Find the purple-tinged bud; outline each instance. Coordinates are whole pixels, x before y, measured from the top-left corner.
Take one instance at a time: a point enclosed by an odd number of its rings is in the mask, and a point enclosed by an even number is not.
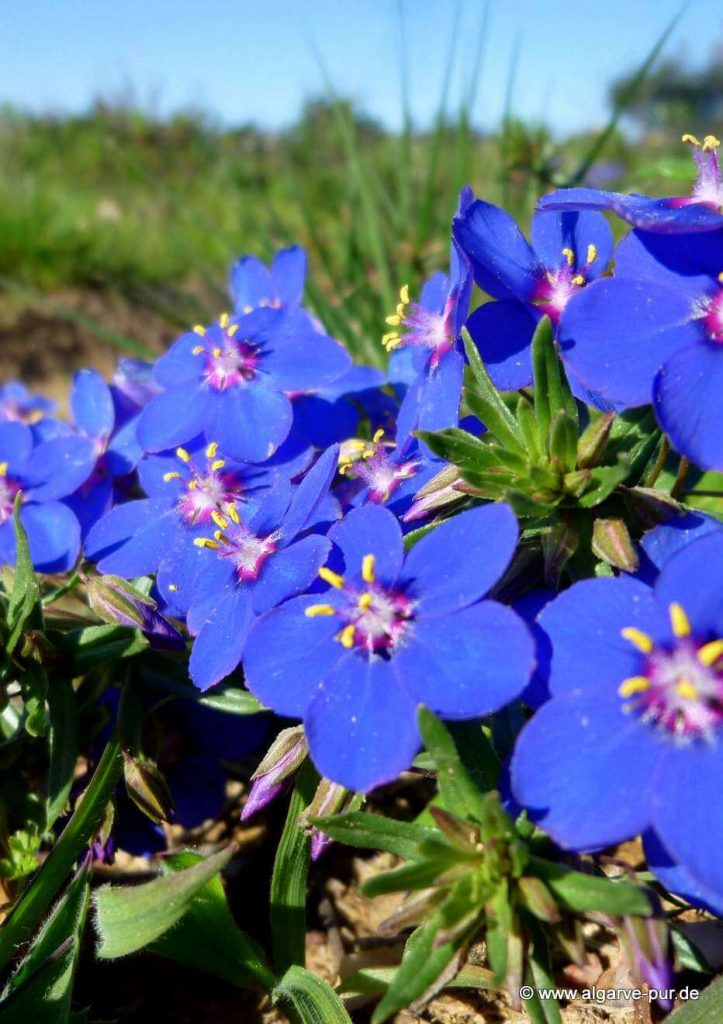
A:
[[[155,763],[137,758],[125,751],[123,751],[123,767],[126,789],[129,796],[140,810],[154,822],[168,821],[172,818],[173,802],[162,774]]]
[[[461,489],[464,485],[458,468],[454,466],[447,466],[423,487],[417,492],[413,503],[403,517],[403,522],[413,522],[427,517],[433,513],[454,503],[462,498],[464,493]]]
[[[285,790],[291,779],[308,755],[308,749],[302,725],[281,730],[252,776],[253,783],[241,815],[241,820],[245,821],[264,808]]]
[[[593,524],[592,551],[597,557],[615,567],[628,572],[633,572],[638,568],[639,562],[638,555],[631,540],[627,527],[623,519],[619,518],[597,518]]]
[[[581,469],[595,468],[600,462],[604,454],[615,418],[614,413],[605,413],[590,423],[578,440],[577,451],[577,466]]]
[[[633,969],[641,980],[658,992],[664,993],[672,991],[673,974],[670,935],[661,907],[654,894],[649,894],[655,908],[654,916],[647,917],[627,917],[623,919],[619,934],[626,955]],[[658,1001],[663,1009],[669,1010],[672,1004],[671,999],[661,998]]]
[[[107,575],[90,577],[85,579],[90,606],[103,621],[139,629],[154,648],[177,650],[185,650],[185,642],[183,637],[157,609],[157,603],[151,598],[140,593],[126,581],[116,576]]]
[[[332,842],[331,838],[318,830],[313,823],[314,819],[342,813],[359,807],[363,797],[328,779],[322,778],[310,803],[299,817],[299,827],[311,832],[311,860],[316,861]]]

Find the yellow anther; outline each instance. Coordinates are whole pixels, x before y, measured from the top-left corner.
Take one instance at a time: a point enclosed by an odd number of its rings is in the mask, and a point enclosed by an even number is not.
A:
[[[211,513],[211,517],[216,525],[222,529],[226,529],[229,525],[229,521],[222,516],[218,511],[214,510]]]
[[[231,542],[227,536],[220,530],[216,530],[214,533],[214,537],[217,542],[227,545],[231,545]]]
[[[581,286],[585,284],[585,279],[582,274],[578,274],[573,276],[571,280],[572,284],[577,286]]]
[[[718,274],[718,280],[722,285],[723,283],[723,271]]]
[[[353,624],[349,624],[343,629],[339,635],[339,640],[345,649],[350,649],[354,646],[355,632],[355,627]]]
[[[168,590],[172,592],[177,592],[179,587],[175,584],[169,584],[168,586]]]
[[[409,286],[410,285],[406,284],[401,287],[400,292],[400,297],[401,303],[405,306],[409,304],[410,298],[409,290]]]
[[[212,351],[212,355],[216,358],[220,358],[222,355],[222,351],[220,347],[215,347]]]
[[[193,327],[193,331],[200,336],[203,337],[206,335],[206,329],[202,325],[198,324]]]
[[[4,461],[0,463],[0,476],[6,476],[8,469],[8,461]]]
[[[692,700],[697,700],[699,695],[696,688],[691,681],[686,678],[682,678],[676,685],[676,690],[679,695],[685,699]]]
[[[230,519],[236,524],[240,524],[240,518],[236,507],[233,503],[229,503],[226,507],[226,511]]]
[[[691,634],[691,626],[688,618],[682,606],[677,602],[672,602],[669,608],[669,614],[674,635],[679,638],[685,637]]]
[[[684,143],[700,148],[701,144],[699,139],[695,136],[688,133],[682,134],[681,141]]]
[[[653,649],[654,643],[651,637],[642,631],[634,627],[627,627],[621,630],[621,635],[643,653],[650,653]]]
[[[366,446],[366,441],[359,439],[352,439],[343,443],[353,451],[359,451],[363,450]]]
[[[225,312],[221,314],[219,319],[219,323],[222,328],[225,329],[229,326],[229,314]]]
[[[360,596],[358,603],[359,608],[365,611],[369,609],[372,603],[373,599],[372,594],[367,592]]]
[[[389,315],[385,318],[385,322],[391,326],[398,327],[401,322],[401,316],[397,313]]]
[[[163,476],[163,481],[167,483],[174,479],[178,479],[181,478],[181,474],[176,471],[166,472]]]
[[[573,250],[568,247],[562,248],[562,253],[568,265],[568,266],[572,266],[575,258]]]
[[[310,618],[322,616],[332,616],[336,614],[335,608],[328,604],[314,604],[305,609],[305,615]]]
[[[400,335],[396,332],[390,332],[382,335],[382,346],[389,352],[391,351],[400,345],[401,341]]]
[[[384,436],[385,430],[381,428],[374,433],[373,438],[373,442],[376,444],[380,443]]]
[[[700,663],[706,666],[711,666],[715,664],[719,658],[723,657],[723,639],[719,639],[710,642],[702,646],[697,653],[697,657]]]
[[[193,542],[195,546],[202,548],[207,548],[213,550],[218,550],[218,544],[213,540],[209,538],[199,537],[195,538]]]
[[[195,357],[196,356],[204,352],[206,348],[202,345],[197,345],[192,349],[192,353]]]
[[[336,589],[342,589],[345,583],[344,578],[326,567],[319,568],[318,574],[322,579]]]
[[[373,583],[375,579],[375,575],[374,571],[375,567],[375,554],[366,554],[362,560],[362,568],[361,572],[363,580],[368,583]]]
[[[188,486],[190,490],[194,490],[197,489],[198,485],[198,480],[194,479],[189,482]]]
[[[705,152],[710,151],[716,149],[720,146],[720,140],[712,135],[708,135],[704,137],[702,146],[702,150]]]
[[[373,458],[376,454],[375,450],[371,448],[368,448],[361,453],[361,459],[366,460]]]
[[[217,471],[225,466],[225,460],[221,459],[217,459],[212,462],[211,467],[212,471]]]
[[[648,678],[644,676],[634,676],[624,680],[620,686],[618,692],[621,697],[626,698],[638,693],[646,692],[650,686],[650,682]]]
[[[186,449],[182,447],[178,447],[175,454],[179,459],[185,463],[190,463],[191,459],[191,455]]]
[[[226,333],[228,337],[233,337],[239,329],[239,324],[232,324],[228,329]]]
[[[206,453],[207,458],[211,459],[215,458],[219,446],[217,442],[212,442],[207,446]]]
[[[596,246],[594,244],[590,243],[587,248],[586,259],[587,266],[591,264],[596,260],[598,254]]]

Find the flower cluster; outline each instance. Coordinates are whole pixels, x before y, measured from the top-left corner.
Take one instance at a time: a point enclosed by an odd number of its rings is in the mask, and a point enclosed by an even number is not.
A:
[[[101,618],[137,628],[175,651],[189,644],[188,674],[198,692],[242,683],[263,706],[304,726],[259,770],[267,790],[277,792],[306,755],[340,791],[366,792],[410,768],[421,746],[417,715],[420,704],[448,720],[493,720],[508,705],[509,799],[566,850],[593,851],[643,834],[650,866],[662,882],[700,906],[723,910],[720,822],[710,818],[707,795],[723,782],[723,528],[713,517],[686,512],[677,499],[686,471],[723,471],[723,201],[715,138],[690,142],[699,171],[692,196],[658,199],[571,188],[543,197],[533,218],[530,243],[506,212],[463,189],[452,225],[449,270],[433,275],[415,300],[406,284],[379,334],[390,356],[387,371],[351,365],[350,355],[303,303],[306,256],[299,247],[281,251],[270,268],[248,256],[231,269],[231,310],[183,334],[153,365],[124,359],[111,385],[90,369],[74,377],[70,423],[57,418],[53,404],[13,383],[0,389],[0,562],[16,563],[15,508],[37,570],[47,574],[79,569]],[[615,246],[607,211],[632,227]],[[145,579],[143,596],[124,582]],[[249,813],[266,801],[257,791]]]

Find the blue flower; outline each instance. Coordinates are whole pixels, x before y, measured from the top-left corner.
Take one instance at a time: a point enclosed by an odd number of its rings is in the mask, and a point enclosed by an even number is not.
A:
[[[330,586],[325,593],[295,598],[260,618],[251,630],[244,653],[246,684],[265,704],[283,715],[303,719],[311,755],[321,774],[353,790],[367,790],[394,777],[408,767],[419,746],[415,709],[421,702],[447,718],[471,718],[493,712],[520,694],[529,679],[534,659],[532,638],[514,611],[484,597],[503,572],[514,553],[518,532],[515,517],[506,505],[490,505],[468,511],[446,522],[417,543],[405,558],[401,527],[392,513],[378,505],[356,509],[330,531],[344,576],[324,566],[319,575]]]
[[[224,458],[217,443],[206,444],[202,438],[197,438],[185,448],[144,458],[139,465],[139,481],[147,497],[117,505],[90,530],[84,546],[86,557],[97,562],[99,571],[128,578],[157,572],[157,585],[168,605],[183,615],[188,609],[191,593],[188,582],[199,568],[201,553],[193,542],[229,514],[229,509],[257,501],[260,495],[277,480],[279,473],[276,469],[245,464]]]
[[[723,905],[722,863],[723,823],[710,804],[723,786],[723,605],[721,598],[721,566],[723,562],[723,530],[714,531],[684,546],[665,563],[652,587],[632,578],[600,579],[578,582],[548,605],[538,618],[553,647],[549,682],[552,699],[538,710],[519,737],[512,763],[512,788],[517,799],[560,846],[576,850],[591,850],[611,845],[651,830],[675,863],[704,891],[716,893],[719,907]]]
[[[286,392],[305,392],[331,383],[343,374],[350,365],[349,354],[331,338],[318,330],[305,311],[261,308],[232,319],[225,315],[209,328],[200,327],[182,336],[156,364],[153,379],[166,390],[151,400],[140,415],[138,438],[146,451],[158,451],[184,444],[201,432],[218,442],[230,457],[259,463],[270,457],[287,437],[292,425],[292,404]]]
[[[468,312],[472,288],[472,279],[468,258],[453,238],[451,251],[449,276],[439,271],[424,284],[418,304],[410,301],[409,290],[406,285],[400,290],[400,300],[394,313],[387,318],[387,323],[392,329],[383,336],[383,345],[393,356],[392,361],[403,359],[409,383],[398,414],[397,427],[397,441],[401,445],[415,429],[438,430],[456,425],[461,395],[464,361],[459,342],[460,333]],[[472,198],[471,190],[464,189],[459,197],[458,214],[464,213]]]
[[[300,306],[303,295],[307,264],[307,256],[302,247],[294,246],[280,251],[275,255],[270,270],[254,256],[244,256],[230,268],[230,291],[236,314],[240,316],[259,308],[294,309]]]
[[[55,411],[56,403],[46,397],[38,395],[32,395],[24,385],[17,381],[11,381],[0,386],[0,422],[8,420],[31,425],[50,415]]]
[[[555,327],[568,303],[606,270],[612,254],[613,241],[610,229],[602,215],[594,213],[535,214],[532,221],[530,245],[513,219],[503,209],[477,199],[453,224],[454,236],[471,261],[476,283],[496,301],[483,304],[469,317],[467,327],[480,352],[495,385],[502,390],[516,390],[532,383],[531,342],[538,321],[547,314]]]
[[[295,489],[282,477],[248,514],[229,503],[222,515],[213,516],[217,528],[211,537],[201,535],[193,541],[201,557],[189,575],[186,564],[175,565],[174,586],[191,594],[187,620],[189,630],[195,637],[190,663],[191,679],[200,689],[206,690],[230,674],[240,662],[248,632],[255,618],[286,600],[305,591],[314,583],[330,549],[329,541],[314,530],[338,514],[338,503],[328,500],[328,491],[336,471],[338,449],[334,446],[324,453]]]
[[[582,292],[565,310],[559,326],[559,339],[565,361],[585,385],[612,403],[631,407],[654,403],[658,420],[677,450],[705,468],[723,468],[723,330],[723,285],[719,277],[723,263],[723,229],[702,234],[672,235],[633,231],[617,248],[615,277],[596,282]]]
[[[723,187],[717,151],[720,143],[714,136],[706,136],[702,143],[694,136],[684,135],[682,139],[693,147],[693,157],[697,166],[696,180],[690,196],[655,198],[638,194],[623,194],[583,187],[558,190],[542,198],[537,206],[539,211],[609,210],[634,227],[648,232],[671,233],[687,233],[717,230],[723,227]]]
[[[88,473],[90,446],[84,439],[72,436],[60,437],[46,441],[37,441],[29,427],[17,422],[0,422],[0,564],[15,565],[16,553],[13,511],[17,494],[21,491],[20,519],[28,537],[32,561],[36,569],[46,572],[58,572],[70,570],[77,560],[80,548],[80,527],[75,514],[60,501],[77,489]]]

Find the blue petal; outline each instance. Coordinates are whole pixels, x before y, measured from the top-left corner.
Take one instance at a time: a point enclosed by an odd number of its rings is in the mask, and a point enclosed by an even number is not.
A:
[[[74,377],[70,401],[74,421],[76,425],[87,437],[95,439],[105,439],[109,437],[114,427],[115,413],[110,389],[100,374],[94,370],[80,370]]]
[[[642,195],[617,193],[589,188],[572,188],[558,190],[542,198],[538,204],[538,210],[564,210],[568,209],[610,210],[635,227],[647,231],[670,233],[705,232],[718,229],[723,225],[723,216],[702,203],[690,203],[681,205],[677,197],[669,198],[654,198]]]
[[[416,721],[416,705],[401,684],[393,662],[378,658],[370,659],[351,651],[326,676],[307,709],[304,724],[312,760],[322,775],[352,790],[363,792],[394,779],[409,766],[420,745]]]
[[[129,578],[134,576],[147,574],[156,570],[166,552],[170,534],[175,524],[175,513],[160,502],[148,500],[132,502],[115,508],[92,528],[86,542],[86,556],[97,560],[99,572],[114,574]]]
[[[199,380],[204,364],[202,354],[194,355],[192,351],[202,344],[202,339],[197,332],[188,332],[176,340],[171,346],[168,351],[159,357],[153,369],[153,378],[155,383],[165,388],[174,388],[189,385]]]
[[[462,356],[455,350],[451,350],[442,356],[437,367],[426,366],[409,386],[402,402],[397,418],[397,440],[400,445],[417,429],[434,431],[457,425],[461,397],[464,366]]]
[[[252,585],[240,582],[233,566],[228,560],[219,558],[206,549],[197,549],[202,553],[196,562],[188,561],[186,565],[176,567],[191,573],[186,580],[184,590],[190,587],[193,596],[187,616],[188,631],[193,635],[200,633],[204,626],[216,616],[219,603],[235,591],[242,590],[247,593],[252,589]]]
[[[588,281],[601,275],[607,267],[612,256],[614,242],[612,232],[605,218],[600,213],[584,211],[553,211],[547,212],[538,210],[533,216],[531,226],[531,239],[536,252],[548,269],[557,270],[569,264],[563,249],[569,249],[573,254],[572,269],[577,273],[582,271]],[[595,247],[595,257],[589,265],[587,262],[587,252],[590,245]]]
[[[284,307],[291,308],[300,305],[303,297],[304,286],[307,268],[307,256],[305,250],[300,246],[293,246],[279,251],[274,258],[271,269],[276,297]]]
[[[704,235],[664,235],[635,231],[624,238],[616,250],[615,261],[615,277],[641,280],[649,280],[684,293],[694,302],[700,295],[717,287],[717,277],[723,256],[723,232],[708,233]]]
[[[281,524],[282,535],[286,544],[310,525],[315,515],[317,508],[327,495],[332,482],[336,474],[339,454],[339,447],[335,445],[324,452],[313,467],[308,472],[293,493],[290,504]]]
[[[265,535],[278,529],[291,503],[293,488],[287,478],[279,477],[268,490],[263,493],[257,508],[248,520],[248,525],[252,532],[258,536]]]
[[[107,475],[92,482],[91,486],[85,485],[68,498],[64,502],[74,513],[81,527],[81,535],[84,539],[90,530],[112,507],[113,495],[113,482]]]
[[[695,512],[688,512],[647,532],[639,543],[652,567],[648,575],[654,577],[673,556],[693,541],[712,532],[723,530],[723,524],[710,516]]]
[[[392,513],[379,505],[370,505],[352,511],[329,532],[329,539],[341,550],[347,573],[354,577],[359,575],[364,557],[369,554],[375,555],[375,576],[382,584],[393,585],[399,576],[404,555],[401,527]]]
[[[109,443],[105,455],[105,465],[112,476],[124,476],[131,472],[141,459],[143,452],[137,438],[137,417],[133,417],[116,431]]]
[[[7,463],[9,474],[23,476],[31,458],[33,447],[33,435],[27,426],[18,422],[0,422],[0,462]]]
[[[80,551],[80,527],[77,519],[71,510],[64,505],[57,502],[47,502],[42,505],[29,504],[21,507],[20,518],[27,533],[31,557],[35,568],[43,572],[66,572],[75,565]]]
[[[316,447],[325,448],[334,443],[342,441],[355,435],[360,417],[355,407],[345,398],[329,401],[315,394],[296,396],[293,401],[294,420],[293,432],[302,437],[310,444]]]
[[[73,493],[88,479],[96,465],[96,456],[91,441],[74,435],[42,442],[36,446],[26,468],[27,494],[32,500],[43,501],[60,499]]]
[[[518,738],[511,765],[512,790],[518,802],[528,809],[532,818],[563,848],[584,851],[605,847],[631,838],[647,827],[650,821],[652,780],[655,767],[663,751],[662,741],[635,716],[624,714],[622,701],[614,695],[577,692],[551,700],[536,712]]]
[[[264,304],[270,304],[276,297],[272,275],[263,263],[254,256],[244,256],[231,266],[230,273],[230,292],[234,305],[234,309],[237,314],[245,314]]]
[[[719,883],[716,890],[708,888],[693,877],[687,869],[673,859],[670,854],[654,831],[648,830],[643,837],[645,859],[648,867],[669,892],[683,898],[690,903],[719,916],[723,916],[723,890]]]
[[[701,885],[720,892],[723,876],[723,819],[717,802],[723,789],[723,748],[718,737],[711,745],[699,742],[686,747],[668,745],[656,776],[652,794],[652,825],[670,854]]]
[[[513,556],[519,532],[516,517],[507,504],[490,504],[466,511],[444,522],[420,540],[408,553],[404,569],[404,579],[411,581],[411,590],[418,602],[418,613],[426,617],[444,614],[471,604],[485,595],[502,574]]]
[[[109,555],[139,532],[150,527],[154,527],[159,519],[173,508],[173,499],[166,500],[156,499],[149,500],[141,499],[116,506],[93,527],[85,541],[85,554],[87,558],[97,561]]]
[[[315,581],[320,567],[326,562],[331,546],[326,538],[314,535],[305,538],[277,552],[268,559],[253,589],[252,599],[254,611],[260,615],[286,600],[303,592]]]
[[[692,542],[671,558],[664,566],[655,584],[654,590],[656,602],[666,610],[673,602],[681,603],[695,632],[699,631],[703,639],[713,639],[723,633],[723,607],[721,579],[721,568],[723,564],[723,529],[718,529]]]
[[[167,544],[167,549],[159,566],[156,579],[158,588],[166,603],[171,609],[182,616],[187,614],[193,601],[196,581],[200,573],[207,570],[209,560],[208,552],[192,544],[196,532],[186,529],[178,521],[175,530]],[[197,535],[201,535],[200,528]]]
[[[339,642],[334,639],[340,628],[340,619],[335,616],[306,617],[305,609],[319,602],[319,597],[305,596],[292,599],[280,607],[260,617],[251,628],[244,650],[244,672],[247,686],[265,705],[282,715],[301,718],[318,686],[346,652]]]
[[[260,368],[275,388],[291,391],[302,391],[311,390],[332,382],[344,374],[351,365],[350,356],[334,339],[316,329],[308,314],[301,310],[295,310],[286,315],[280,325],[270,334],[269,339],[264,345]]]
[[[436,618],[433,622],[422,620],[415,624],[408,641],[392,655],[398,674],[416,700],[444,717],[453,718],[481,717],[496,711],[519,696],[527,684],[534,664],[534,645],[531,635],[522,620],[511,609],[492,601],[485,601],[471,607]]]
[[[214,395],[206,432],[209,438],[218,442],[222,450],[231,457],[252,462],[262,462],[271,456],[288,435],[293,420],[291,403],[285,395],[268,389],[257,382],[252,382]]]
[[[254,618],[248,591],[241,588],[233,588],[220,597],[215,614],[205,624],[194,641],[189,664],[190,675],[195,685],[204,691],[228,676],[239,664],[249,628]]]
[[[555,595],[551,590],[541,589],[530,592],[514,602],[513,607],[526,624],[533,638],[535,646],[535,666],[528,685],[520,698],[530,709],[537,710],[549,697],[549,675],[552,652],[549,638],[537,621],[537,616]]]
[[[622,628],[635,627],[657,638],[668,636],[668,620],[654,600],[651,589],[639,581],[627,578],[584,580],[576,583],[545,607],[538,617],[538,623],[549,636],[553,651],[550,675],[550,691],[556,695],[576,690],[615,695],[623,679],[641,674],[642,656],[621,634]]]
[[[487,302],[474,311],[467,322],[467,327],[478,349],[493,382],[501,390],[515,390],[530,385],[532,381],[531,341],[540,316],[529,307],[516,301]]]
[[[688,297],[681,292],[655,283],[606,278],[590,284],[571,298],[562,314],[558,334],[564,360],[585,385],[601,394],[604,399],[631,407],[650,403],[654,376],[667,358],[680,348],[698,339],[699,327],[691,319],[692,312]]]
[[[433,312],[442,313],[448,297],[450,286],[450,281],[448,275],[443,272],[438,271],[425,281],[420,294],[420,305],[426,309]]]
[[[195,381],[161,393],[152,399],[140,414],[137,427],[138,440],[144,452],[156,452],[175,447],[189,441],[204,430],[211,417],[213,395]]]
[[[521,301],[528,301],[532,298],[539,279],[544,273],[544,269],[512,217],[503,210],[489,203],[478,200],[471,204],[463,216],[454,220],[453,235],[471,261],[475,282],[488,294],[499,299],[515,298]]]
[[[655,379],[653,390],[653,400],[658,420],[670,439],[675,449],[705,469],[723,470],[723,403],[720,398],[723,393],[723,344],[704,341],[687,346],[672,354],[666,361]]]

